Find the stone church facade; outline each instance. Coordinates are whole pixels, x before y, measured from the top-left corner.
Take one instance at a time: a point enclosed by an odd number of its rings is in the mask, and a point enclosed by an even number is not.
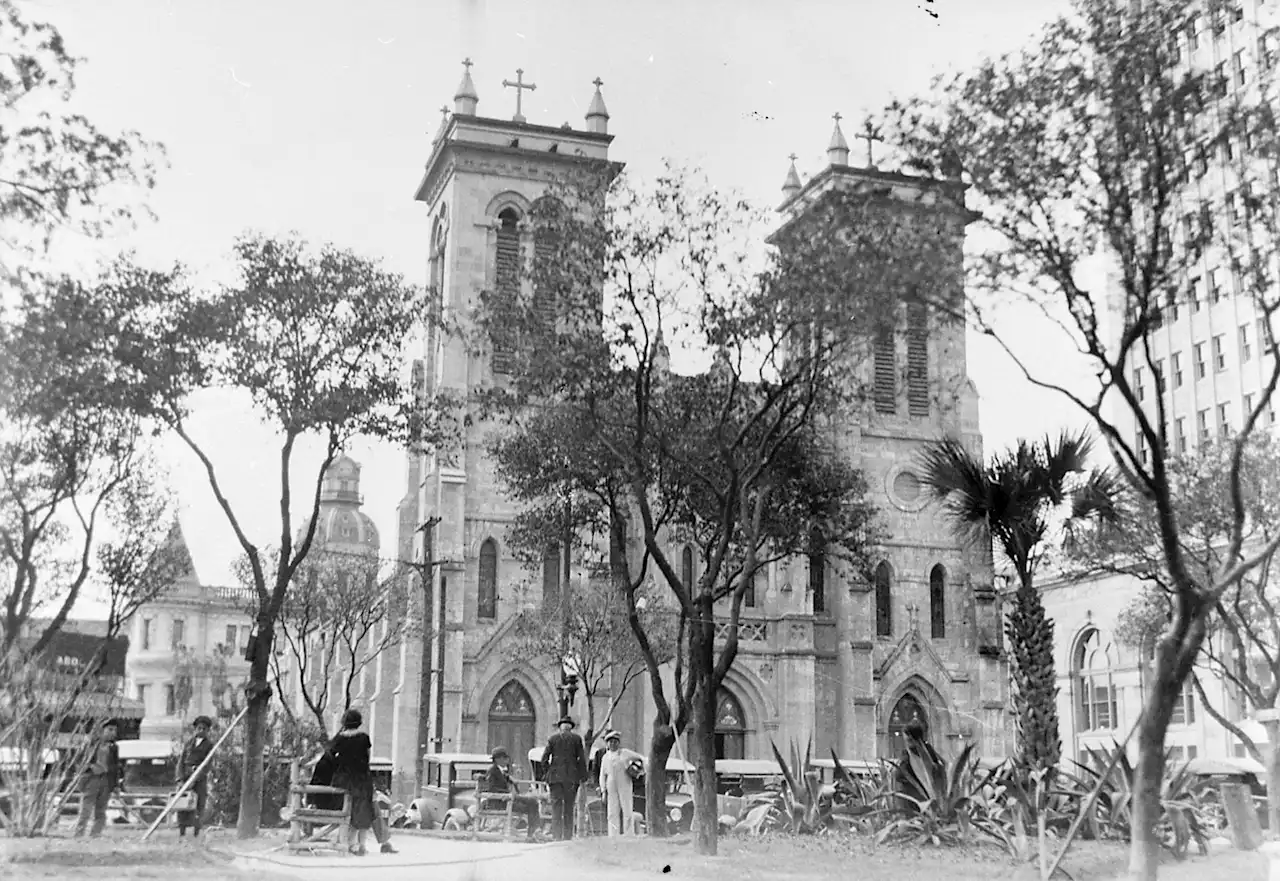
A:
[[[721,694],[716,744],[724,757],[768,758],[769,742],[812,741],[816,754],[866,759],[900,750],[903,726],[915,717],[926,723],[937,747],[951,755],[970,742],[985,756],[1005,756],[1009,747],[1008,684],[990,556],[959,545],[912,471],[913,456],[924,442],[952,433],[980,451],[977,392],[966,377],[964,327],[930,318],[907,327],[877,353],[890,364],[910,364],[915,382],[896,382],[866,414],[833,427],[833,446],[863,469],[891,534],[872,582],[819,559],[796,559],[761,576],[754,607],[744,609],[740,653]],[[399,557],[432,563],[430,580],[413,591],[411,613],[430,623],[422,643],[409,639],[389,661],[398,679],[391,696],[390,752],[399,769],[416,766],[423,752],[483,752],[502,744],[518,759],[545,740],[557,719],[558,662],[512,657],[503,647],[515,613],[539,603],[544,582],[550,591],[559,571],[531,572],[506,550],[506,529],[517,509],[507,497],[484,450],[490,426],[473,424],[455,451],[409,455],[406,494],[400,506]],[[451,113],[441,125],[416,196],[429,214],[428,275],[439,313],[463,320],[510,270],[510,258],[528,246],[527,213],[552,180],[582,159],[608,162],[612,137],[598,80],[583,130],[543,126],[477,115],[478,97],[468,64]],[[935,202],[940,187],[955,185],[851,166],[838,119],[826,167],[801,186],[793,164],[784,191],[783,217],[803,211],[810,200],[833,187],[875,187],[917,210],[947,210]],[[467,394],[495,381],[492,358],[466,350],[460,341],[429,333],[413,374],[425,393]],[[612,719],[630,744],[644,749],[653,712],[644,678],[631,686]],[[960,264],[963,222],[955,224],[954,260]],[[919,380],[929,385],[922,401]]]

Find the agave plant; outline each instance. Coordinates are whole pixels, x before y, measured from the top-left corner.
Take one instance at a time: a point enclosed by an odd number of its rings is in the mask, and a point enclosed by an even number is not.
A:
[[[970,743],[955,761],[937,767],[913,751],[909,755],[907,763],[898,765],[898,773],[912,782],[916,791],[924,794],[919,799],[897,789],[889,798],[890,813],[898,813],[877,834],[876,843],[894,840],[905,840],[920,844],[954,844],[968,839],[974,827],[1003,841],[1005,837],[991,823],[985,807],[998,768],[982,771]]]
[[[775,743],[771,741],[771,747],[784,779],[784,786],[779,793],[761,793],[751,800],[752,804],[770,803],[777,812],[775,822],[784,825],[794,834],[813,834],[829,827],[832,821],[833,801],[832,797],[824,797],[818,773],[811,770],[811,743],[806,747],[803,757],[796,742],[791,743],[791,762],[785,759]]]
[[[1166,768],[1161,797],[1162,815],[1157,828],[1164,846],[1179,860],[1184,859],[1193,840],[1201,854],[1206,854],[1210,825],[1208,821],[1209,809],[1203,799],[1205,784],[1189,772],[1187,764],[1174,764],[1166,754]],[[1131,814],[1135,772],[1122,746],[1113,741],[1113,749],[1108,751],[1089,748],[1090,763],[1077,763],[1082,772],[1082,783],[1090,788],[1102,781],[1093,817],[1087,818],[1096,824],[1102,834],[1127,839],[1131,834]]]

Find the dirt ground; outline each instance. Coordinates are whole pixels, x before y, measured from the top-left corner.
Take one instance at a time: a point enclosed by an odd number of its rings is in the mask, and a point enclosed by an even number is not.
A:
[[[525,881],[582,877],[598,881],[633,881],[663,877],[701,881],[806,881],[851,876],[863,881],[920,881],[934,877],[951,881],[1038,881],[1034,866],[1017,866],[997,847],[972,847],[967,849],[878,847],[861,838],[807,838],[723,839],[717,857],[699,857],[688,840],[586,839],[563,845],[524,846],[465,841],[444,841],[404,834],[395,839],[402,853],[396,856],[374,855],[354,861],[350,857],[289,859],[278,850],[283,836],[272,834],[250,842],[236,842],[230,830],[215,830],[208,843],[194,844],[169,833],[142,845],[135,835],[111,834],[96,842],[59,838],[16,841],[0,838],[0,878],[13,881],[146,878],[173,881],[212,881],[226,879],[334,881],[376,875],[379,880],[431,877],[435,881],[481,881],[517,877]],[[1206,876],[1234,881],[1267,881],[1268,863],[1262,855],[1228,850],[1161,867],[1163,881],[1198,881]],[[1072,881],[1107,881],[1124,877],[1128,850],[1116,843],[1078,842],[1064,863]]]
[[[1031,881],[1040,877],[1034,866],[1019,867],[1001,850],[995,847],[947,848],[875,847],[868,839],[769,838],[754,840],[727,838],[722,839],[717,857],[701,857],[688,845],[641,839],[593,839],[574,842],[569,853],[576,861],[602,869],[623,868],[687,879],[722,879],[732,877],[736,881],[805,881],[822,878],[855,877],[860,881],[901,881],[940,878],[952,881]],[[1161,867],[1160,878],[1169,881],[1198,881],[1206,877],[1246,881],[1268,881],[1268,861],[1260,854],[1225,850],[1204,858],[1194,857],[1180,863],[1171,861]],[[1084,841],[1074,844],[1063,865],[1073,881],[1106,881],[1124,877],[1128,861],[1127,846],[1117,843]]]

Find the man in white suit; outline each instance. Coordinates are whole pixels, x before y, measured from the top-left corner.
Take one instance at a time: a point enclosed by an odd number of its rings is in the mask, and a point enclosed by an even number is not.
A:
[[[638,753],[621,749],[621,735],[616,729],[606,733],[605,738],[607,748],[600,760],[599,787],[605,802],[609,837],[633,834],[632,820],[633,806],[633,778],[630,770],[637,761],[643,770],[643,758]]]

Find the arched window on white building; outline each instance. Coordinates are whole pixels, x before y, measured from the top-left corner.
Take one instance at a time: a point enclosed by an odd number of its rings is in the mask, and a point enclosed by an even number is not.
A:
[[[1079,715],[1079,731],[1099,731],[1116,729],[1118,721],[1118,707],[1117,692],[1111,671],[1118,666],[1115,650],[1111,643],[1102,643],[1099,629],[1089,628],[1078,639],[1073,658],[1073,675],[1077,689],[1076,708]]]

